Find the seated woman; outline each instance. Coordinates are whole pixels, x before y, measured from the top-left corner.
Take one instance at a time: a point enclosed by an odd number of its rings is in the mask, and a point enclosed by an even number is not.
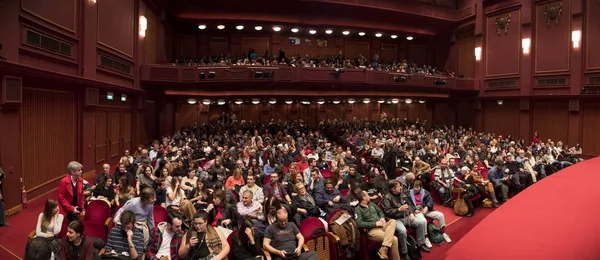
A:
[[[63,237],[60,243],[60,253],[59,260],[93,260],[93,246],[92,239],[89,239],[83,235],[84,227],[82,223],[77,220],[73,220],[68,226],[68,231],[65,237]]]
[[[205,184],[205,179],[203,178],[199,178],[196,183],[196,188],[193,189],[192,192],[188,194],[188,198],[194,205],[195,209],[199,211],[205,209],[209,203],[208,202],[209,196],[210,194],[208,189],[206,185]]]
[[[93,197],[97,199],[103,199],[109,202],[113,201],[115,198],[115,192],[113,186],[113,182],[112,178],[107,178],[104,176],[99,176],[99,181],[96,186],[92,194]]]
[[[465,190],[462,196],[468,208],[467,217],[471,217],[474,213],[474,207],[471,199],[479,192],[475,183],[475,177],[467,166],[463,166],[460,171],[461,173],[459,181],[455,185],[456,187],[461,188]]]
[[[248,219],[244,219],[241,224],[240,228],[236,235],[233,238],[233,249],[234,259],[244,260],[248,260],[263,259],[262,254],[257,248],[260,248],[256,242],[259,242],[259,238],[255,232],[254,226],[252,221]]]
[[[226,259],[230,251],[230,247],[224,234],[218,229],[208,225],[207,212],[200,211],[194,215],[193,226],[194,228],[190,230],[182,237],[178,252],[179,257],[182,259]]]
[[[186,198],[186,197],[183,190],[182,190],[180,186],[180,182],[179,178],[171,178],[171,180],[170,184],[167,188],[167,194],[166,203],[167,209],[174,209],[178,211],[179,210],[179,206],[182,200]]]
[[[196,169],[192,168],[191,167],[188,171],[188,175],[181,180],[181,189],[183,189],[186,195],[188,195],[196,188],[197,184],[198,178],[196,175]]]
[[[136,183],[136,187],[137,195],[139,195],[139,192],[145,188],[146,187],[156,188],[155,187],[155,182],[157,178],[153,173],[153,168],[148,165],[144,165],[146,166],[143,166],[139,175],[138,176],[138,180]]]
[[[192,228],[191,222],[193,221],[193,215],[194,215],[196,211],[194,207],[192,202],[189,200],[182,200],[179,206],[180,211],[183,218],[182,221],[182,230],[186,232],[191,228]]]
[[[115,205],[119,206],[122,205],[130,199],[134,197],[135,195],[135,189],[130,184],[127,176],[125,175],[124,175],[120,177],[119,182],[119,187],[116,194],[115,199]]]
[[[58,234],[61,232],[64,216],[59,213],[58,204],[56,200],[52,199],[48,199],[45,204],[44,211],[39,215],[38,220],[36,227],[36,233],[35,237],[39,237],[46,238],[49,242],[52,252],[52,259],[57,259],[59,252],[60,247],[59,246]]]
[[[296,213],[293,218],[296,225],[299,226],[302,221],[303,220],[309,217],[320,217],[321,211],[316,204],[315,200],[307,191],[304,183],[300,182],[295,184],[295,190],[298,196],[294,196],[292,200],[292,208],[296,208]]]
[[[474,178],[474,180],[477,189],[480,194],[487,194],[488,196],[492,201],[492,206],[495,208],[499,207],[498,206],[498,201],[495,194],[494,187],[492,182],[484,178],[480,172],[476,170],[477,171],[472,171],[471,174]],[[477,168],[478,170],[482,168]]]
[[[276,222],[276,215],[277,209],[281,208],[281,204],[279,200],[274,196],[271,196],[266,199],[265,204],[264,211],[265,221],[265,225],[268,226]]]
[[[238,190],[241,186],[245,185],[244,178],[242,177],[241,170],[240,168],[234,168],[232,176],[228,177],[225,183],[225,185],[228,190]],[[237,189],[236,188],[237,185]]]
[[[213,194],[213,203],[209,204],[204,211],[208,213],[208,222],[210,226],[216,227],[220,225],[227,226],[235,226],[236,218],[234,208],[229,205],[225,199],[225,194],[223,190],[216,190]]]

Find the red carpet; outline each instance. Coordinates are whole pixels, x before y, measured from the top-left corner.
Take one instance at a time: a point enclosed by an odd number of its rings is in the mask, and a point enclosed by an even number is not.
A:
[[[483,258],[488,259],[563,259],[592,260],[600,259],[600,251],[597,244],[600,239],[600,222],[594,220],[594,216],[600,214],[600,204],[595,201],[600,195],[600,190],[597,183],[598,170],[600,166],[600,158],[595,158],[578,164],[558,172],[528,188],[504,204],[471,230],[465,237],[449,250],[446,259],[474,260]]]

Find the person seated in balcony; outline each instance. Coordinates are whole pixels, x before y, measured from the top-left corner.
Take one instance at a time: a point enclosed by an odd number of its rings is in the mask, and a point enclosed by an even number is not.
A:
[[[413,189],[409,193],[409,201],[410,205],[414,208],[413,215],[417,218],[425,219],[427,217],[437,220],[440,230],[444,239],[448,243],[452,242],[449,236],[445,231],[446,224],[444,214],[438,211],[434,211],[434,204],[429,192],[422,188],[422,181],[415,181]],[[431,243],[427,237],[425,241],[426,246],[430,248],[432,247]]]

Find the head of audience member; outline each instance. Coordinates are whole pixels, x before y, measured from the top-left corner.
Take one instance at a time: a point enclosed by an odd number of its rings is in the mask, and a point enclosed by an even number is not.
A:
[[[371,199],[370,198],[367,192],[368,191],[361,190],[358,194],[358,198],[357,198],[361,204],[365,205],[369,203]]]
[[[254,225],[254,224],[250,218],[244,218],[242,222],[241,220],[239,231],[237,233],[238,238],[240,242],[240,246],[247,245],[248,245],[248,241],[250,237],[254,237],[255,232]],[[243,231],[245,232],[240,232]]]
[[[334,189],[334,185],[332,181],[329,179],[328,178],[325,182],[324,186],[325,188],[325,192],[329,194],[333,193]]]
[[[235,168],[233,171],[232,175],[234,179],[237,179],[235,180],[242,178],[241,171],[241,169],[239,168]]]
[[[251,188],[255,186],[256,182],[255,181],[255,176],[253,175],[248,175],[246,180],[247,186]]]
[[[242,195],[242,201],[244,206],[248,207],[252,205],[253,201],[253,194],[251,190],[245,190]]]
[[[103,167],[103,173],[108,174],[110,174],[110,168],[111,168],[109,164],[103,164],[102,169]]]
[[[320,179],[319,172],[317,168],[314,168],[310,170],[312,180],[316,182],[317,181]]]
[[[193,222],[194,230],[199,233],[206,233],[207,229],[207,218],[208,220],[207,213],[204,211],[199,211],[194,214],[194,218]]]
[[[400,182],[396,180],[390,180],[388,183],[388,189],[393,195],[397,195],[402,193],[402,186]]]
[[[183,200],[180,202],[179,209],[180,212],[182,216],[183,221],[184,220],[190,220],[192,219],[195,212],[196,212],[195,208],[193,204],[190,200]],[[177,211],[172,211],[175,212]]]
[[[69,223],[66,236],[67,236],[69,242],[75,243],[79,242],[82,238],[84,233],[84,226],[80,221],[76,220],[75,220],[70,223]],[[69,259],[71,258],[66,258]]]
[[[369,172],[368,175],[368,183],[373,184],[375,183],[377,175],[375,172]]]
[[[156,193],[154,189],[150,187],[145,187],[140,193],[140,200],[142,204],[147,205],[154,205],[154,204],[156,200]],[[174,178],[172,179],[176,179],[178,178]]]
[[[70,162],[67,167],[68,171],[73,178],[78,178],[81,176],[83,167],[81,163],[74,161]]]
[[[43,237],[36,237],[31,239],[27,242],[25,251],[25,255],[24,260],[46,260],[51,259],[52,251],[49,240]]]
[[[299,196],[306,196],[307,192],[304,183],[300,182],[299,182],[294,185],[294,188],[296,192]]]
[[[355,176],[356,174],[356,166],[354,165],[349,165],[348,170],[348,174],[352,176]],[[340,162],[343,162],[343,160],[340,160]]]
[[[422,182],[420,180],[416,180],[414,183],[413,190],[415,194],[420,194],[420,193],[422,189]]]
[[[223,190],[219,189],[220,190],[215,190],[213,193],[213,203],[215,207],[221,207],[225,208],[227,204],[226,199],[225,193]]]
[[[273,172],[270,176],[271,176],[270,183],[273,187],[274,186],[276,185],[278,181],[279,175],[277,172]]]
[[[156,180],[157,186],[157,191],[162,191],[167,189],[167,182],[165,178],[161,177]]]
[[[46,232],[47,227],[50,222],[51,222],[52,218],[58,214],[59,212],[58,204],[56,200],[52,199],[47,199],[44,209],[43,214],[41,226],[41,230],[42,232]]]
[[[136,221],[136,219],[135,214],[131,211],[128,210],[124,211],[120,217],[121,225],[122,232],[126,234],[127,233],[131,231],[133,231],[134,225]]]
[[[281,208],[281,202],[273,195],[268,198],[267,199],[265,205],[267,206],[263,209],[265,209],[265,216],[275,216],[277,209]]]
[[[119,172],[123,174],[127,172],[126,165],[125,163],[120,163],[118,167],[119,167]]]
[[[277,224],[282,228],[286,228],[288,224],[288,212],[286,208],[283,207],[279,207],[281,208],[277,209],[276,214]]]

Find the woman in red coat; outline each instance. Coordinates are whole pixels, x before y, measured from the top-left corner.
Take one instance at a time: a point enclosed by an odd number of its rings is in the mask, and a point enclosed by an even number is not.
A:
[[[83,166],[78,162],[74,161],[69,163],[67,167],[69,172],[65,177],[60,180],[58,191],[58,197],[59,209],[62,214],[67,217],[64,220],[69,222],[76,219],[81,215],[84,216],[84,197],[82,171]]]

